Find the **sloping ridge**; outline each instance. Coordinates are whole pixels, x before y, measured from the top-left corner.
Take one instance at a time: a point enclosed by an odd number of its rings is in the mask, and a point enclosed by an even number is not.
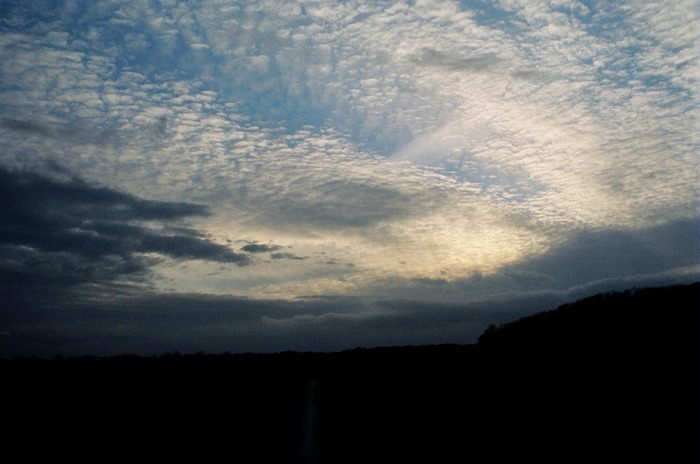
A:
[[[697,338],[698,322],[698,312],[700,308],[700,282],[695,284],[664,287],[635,289],[619,292],[603,293],[561,306],[554,310],[538,313],[497,327],[493,324],[479,337],[479,345],[520,348],[549,347],[555,346],[561,349],[584,348],[588,350],[597,348],[612,349],[628,344],[637,344],[663,350],[665,346],[673,346],[681,342],[691,342]]]
[[[518,451],[505,452],[502,457],[507,460],[528,456],[541,462],[657,462],[691,463],[700,462],[699,345],[700,282],[689,285],[641,289],[601,294],[505,324],[488,328],[479,339],[479,359],[484,367],[479,374],[488,377],[489,399],[501,399],[493,413],[507,418],[505,425],[492,424],[494,430],[499,430]]]

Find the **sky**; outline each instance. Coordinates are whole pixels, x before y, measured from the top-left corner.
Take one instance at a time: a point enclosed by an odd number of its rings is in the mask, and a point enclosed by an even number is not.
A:
[[[0,356],[63,356],[208,352],[336,351],[358,347],[474,342],[488,324],[504,322],[600,292],[698,281],[700,274],[698,189],[700,134],[699,88],[700,6],[696,0],[628,1],[596,0],[352,1],[0,0]]]

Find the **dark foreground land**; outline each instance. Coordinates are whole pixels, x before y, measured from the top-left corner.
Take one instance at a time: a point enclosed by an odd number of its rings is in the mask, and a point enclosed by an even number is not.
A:
[[[170,463],[393,463],[416,462],[445,463],[497,463],[526,462],[549,463],[653,462],[698,464],[698,314],[700,307],[700,284],[600,295],[486,331],[477,344],[351,350],[338,353],[284,353],[269,355],[166,355],[155,357],[20,359],[0,361],[3,462]]]

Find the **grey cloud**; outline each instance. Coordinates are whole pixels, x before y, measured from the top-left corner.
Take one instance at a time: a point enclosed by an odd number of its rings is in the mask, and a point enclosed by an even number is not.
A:
[[[249,243],[240,248],[240,250],[249,253],[270,253],[270,258],[274,260],[288,259],[291,260],[303,260],[308,259],[305,257],[300,257],[288,252],[281,252],[271,253],[284,248],[279,245],[272,245],[253,243]]]
[[[436,67],[454,71],[480,72],[491,71],[499,67],[505,63],[505,60],[492,55],[481,55],[466,57],[451,56],[438,50],[426,48],[418,55],[413,57],[411,60],[416,65],[423,66]]]
[[[149,201],[107,188],[93,186],[75,177],[46,176],[35,172],[12,170],[0,167],[0,202],[6,206],[0,226],[0,246],[3,252],[0,267],[4,290],[11,293],[13,285],[24,288],[43,284],[57,289],[81,283],[107,283],[123,278],[130,280],[144,279],[154,259],[141,256],[146,253],[155,253],[177,259],[198,259],[242,265],[250,263],[248,257],[205,239],[196,231],[180,227],[163,227],[158,229],[139,224],[140,221],[168,223],[195,216],[204,216],[209,213],[201,204]]]
[[[564,243],[543,255],[529,260],[512,267],[511,271],[519,274],[526,273],[531,280],[535,276],[553,288],[571,288],[609,279],[642,277],[646,275],[658,274],[690,266],[697,266],[700,255],[700,219],[694,218],[673,221],[665,224],[638,230],[581,231],[574,234]]]
[[[194,237],[181,235],[177,236],[172,236],[148,233],[144,233],[140,238],[141,242],[140,247],[142,252],[156,252],[176,258],[187,259],[199,259],[227,263],[233,263],[239,265],[245,265],[249,264],[248,258],[244,255],[232,252],[229,248],[212,242]]]
[[[449,283],[447,279],[435,278],[414,278],[413,281],[421,284],[435,286],[445,285]]]
[[[43,126],[30,121],[10,119],[5,118],[5,119],[0,120],[0,125],[6,128],[16,131],[30,133],[35,133],[39,135],[44,135],[46,136],[51,135],[51,131]]]
[[[443,291],[453,291],[464,299],[482,299],[486,301],[516,301],[525,295],[556,305],[597,293],[635,287],[667,285],[697,281],[700,271],[697,260],[700,256],[700,218],[676,220],[665,224],[638,230],[582,230],[571,234],[558,245],[542,254],[530,257],[506,267],[491,275],[476,275],[463,279],[455,279],[439,288]],[[537,310],[547,310],[546,305]]]
[[[462,57],[457,55],[453,56],[431,48],[425,48],[421,53],[413,57],[411,61],[414,65],[445,69],[451,71],[477,73],[496,73],[507,74],[515,79],[542,83],[547,83],[555,80],[555,76],[549,73],[531,69],[517,69],[514,71],[506,72],[509,65],[508,61],[502,58],[490,54]]]
[[[66,123],[60,124],[9,118],[0,119],[0,127],[16,132],[38,135],[46,139],[61,141],[74,145],[115,146],[127,145],[134,137],[141,136],[151,140],[159,140],[164,138],[167,132],[168,126],[168,119],[162,116],[149,123],[136,126],[134,131],[129,132],[116,128],[107,128],[93,127],[83,122],[70,124]]]
[[[328,296],[293,301],[263,300],[195,294],[159,294],[143,291],[129,297],[117,299],[83,300],[74,297],[51,301],[28,301],[21,307],[13,305],[0,319],[0,329],[7,334],[0,341],[0,356],[12,356],[17,353],[45,356],[90,354],[105,355],[128,353],[149,354],[177,350],[183,352],[264,352],[294,350],[301,351],[329,351],[363,347],[418,344],[474,342],[486,326],[495,320],[503,322],[517,311],[551,309],[551,298],[526,298],[497,303],[424,302],[402,299],[371,300],[367,298]]]
[[[559,79],[559,77],[552,73],[529,69],[520,69],[522,70],[517,70],[509,74],[512,78],[519,80],[526,81],[537,84],[548,84],[553,82]]]
[[[348,299],[316,302],[271,300],[257,300],[227,296],[216,296],[196,294],[165,294],[142,291],[120,299],[83,300],[69,296],[56,301],[32,301],[21,306],[10,306],[0,319],[0,330],[6,334],[0,338],[0,356],[10,357],[19,354],[51,357],[57,354],[75,356],[84,354],[105,355],[132,353],[147,355],[170,351],[191,352],[203,351],[210,352],[265,352],[295,349],[319,350],[324,348],[323,342],[334,341],[337,349],[355,347],[338,342],[337,329],[340,322],[323,325],[305,324],[289,327],[284,322],[320,318],[331,310],[342,316],[357,307],[357,301]],[[281,325],[270,321],[283,321]]]
[[[25,120],[21,120],[5,118],[0,121],[0,126],[13,131],[39,135],[46,138],[62,140],[79,145],[87,145],[89,144],[101,146],[109,144],[114,144],[120,141],[118,135],[115,131],[103,129],[51,124]]]
[[[291,253],[272,253],[270,257],[275,260],[285,259],[294,260],[304,260],[308,258],[304,257],[297,256]]]
[[[582,279],[563,279],[555,285],[542,277],[547,272],[553,278],[592,254],[594,261],[612,262],[631,250],[620,243],[631,236],[615,232],[588,233],[579,235],[605,242],[580,245],[571,242],[551,251],[549,255],[522,263],[515,269],[496,275],[440,284],[440,291],[457,286],[462,288],[460,296],[470,295],[468,301],[421,301],[411,298],[391,298],[376,300],[365,297],[320,296],[292,301],[251,299],[197,294],[166,294],[141,291],[127,298],[87,300],[72,296],[60,299],[26,300],[20,305],[8,304],[0,319],[0,356],[12,356],[17,353],[46,356],[91,354],[106,355],[127,353],[150,354],[177,350],[183,352],[217,352],[334,351],[357,347],[449,343],[473,343],[489,323],[500,323],[554,308],[561,304],[601,291],[618,289],[641,283],[649,285],[674,283],[631,275],[628,279],[615,281],[612,288],[598,287],[568,287],[582,283]],[[663,235],[679,236],[689,240],[698,236],[691,220],[674,223],[633,234],[638,240],[632,248]],[[686,253],[692,253],[698,247],[688,242],[678,250],[679,262],[665,262],[666,266],[680,265],[693,260],[692,256],[680,259]],[[597,273],[584,274],[583,279],[598,278],[608,274],[602,269]],[[521,278],[540,279],[539,286],[521,282]],[[664,269],[664,263],[649,266],[647,270]],[[427,282],[414,281],[424,289]]]
[[[43,215],[48,222],[53,218],[59,220],[61,216],[66,216],[75,221],[99,220],[107,222],[112,221],[143,220],[172,220],[195,216],[207,216],[208,212],[205,206],[189,203],[163,202],[144,200],[109,188],[93,186],[75,176],[65,179],[65,173],[58,173],[53,166],[48,166],[53,172],[48,174],[62,174],[62,178],[25,170],[11,170],[0,166],[0,192],[11,207],[7,212],[14,221],[31,217],[37,218]]]
[[[384,221],[409,216],[419,210],[431,195],[429,191],[421,198],[399,189],[381,185],[373,185],[368,181],[364,183],[359,181],[334,179],[313,186],[313,190],[307,189],[299,189],[295,192],[274,198],[265,198],[263,206],[267,213],[267,217],[261,220],[277,222],[282,221],[303,227],[310,226],[333,230],[340,229],[371,226]]]
[[[71,288],[84,284],[88,284],[103,291],[109,288],[113,291],[127,290],[124,285],[144,282],[149,275],[149,267],[158,260],[135,255],[108,255],[96,257],[65,251],[57,251],[39,250],[30,246],[1,244],[0,249],[0,291],[3,296],[3,303],[9,306],[21,306],[38,298],[51,299]]]
[[[250,243],[241,247],[241,251],[252,253],[261,253],[275,251],[281,249],[281,246],[277,245],[271,245],[254,243]]]

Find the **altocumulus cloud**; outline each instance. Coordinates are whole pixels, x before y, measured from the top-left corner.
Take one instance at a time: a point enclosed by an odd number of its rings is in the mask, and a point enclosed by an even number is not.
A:
[[[426,341],[473,340],[488,319],[502,320],[510,304],[539,310],[592,291],[696,279],[698,274],[698,30],[698,8],[693,0],[597,2],[500,0],[489,2],[426,0],[412,2],[332,1],[155,2],[96,0],[92,2],[0,2],[0,197],[3,217],[0,226],[1,327],[6,353],[31,351],[32,339],[44,352],[98,349],[99,339],[107,351],[199,348],[230,350],[321,349]]]

